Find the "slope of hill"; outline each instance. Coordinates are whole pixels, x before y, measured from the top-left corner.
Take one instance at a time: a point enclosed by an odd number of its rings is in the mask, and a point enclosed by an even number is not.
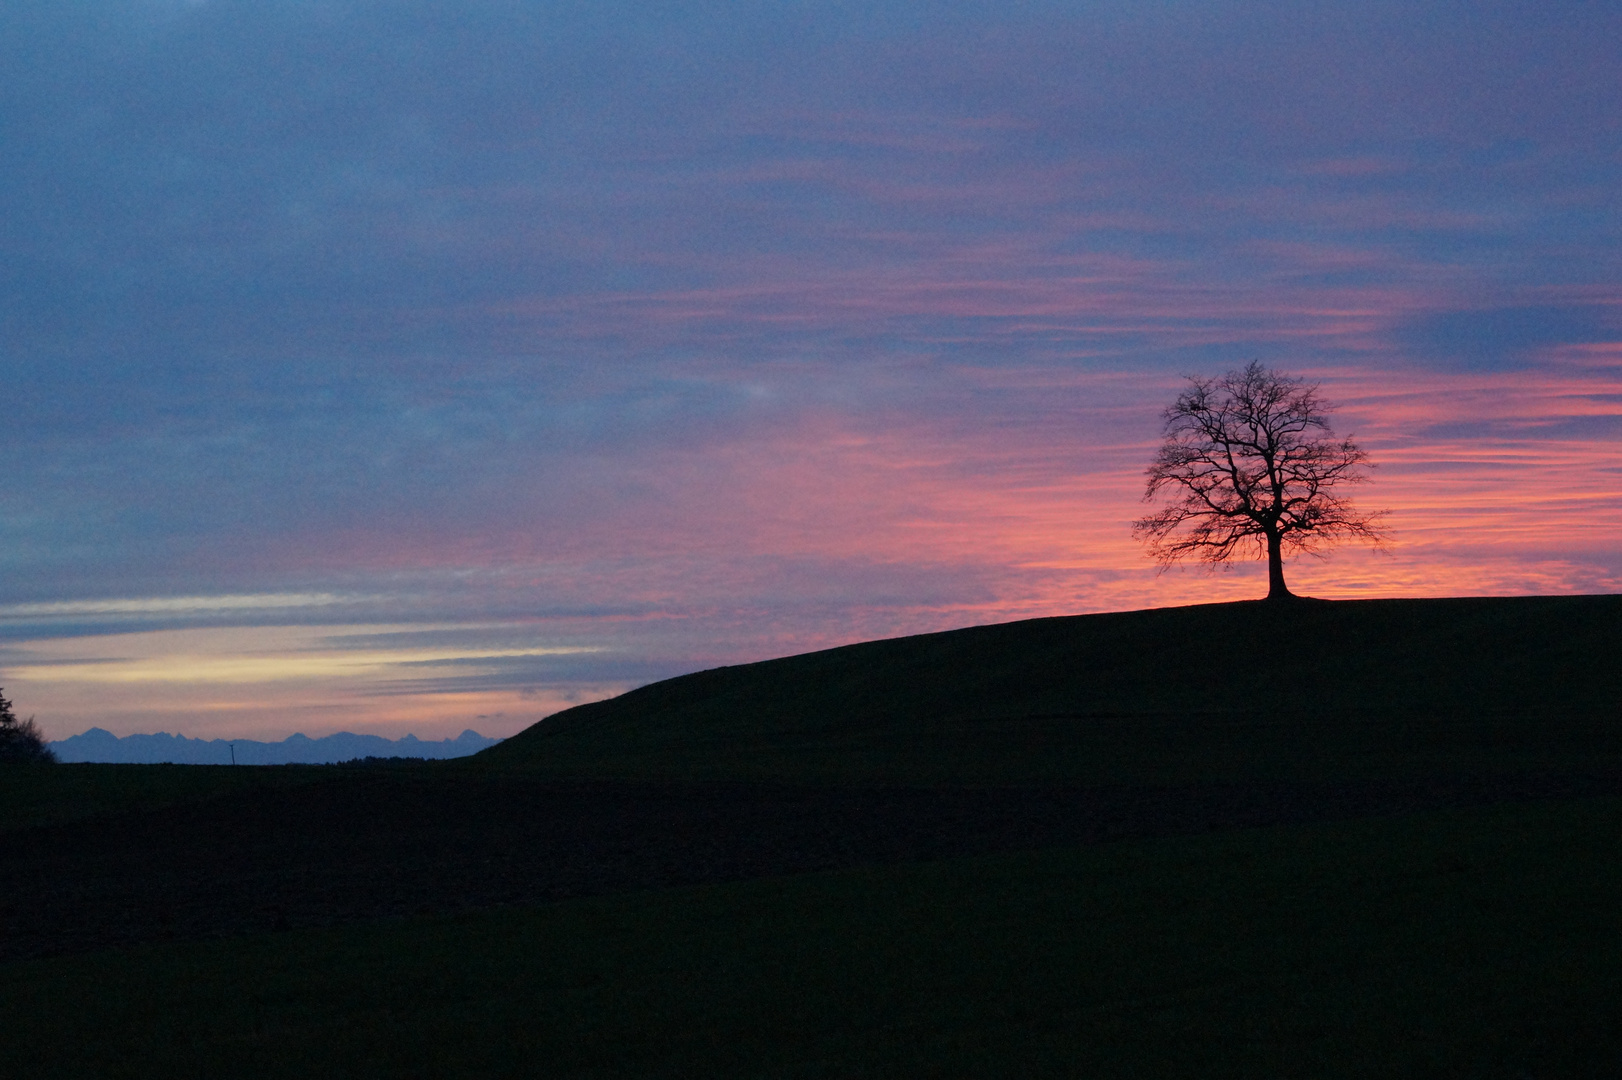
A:
[[[1329,777],[1425,769],[1444,761],[1458,768],[1564,768],[1622,748],[1617,722],[1622,693],[1622,596],[1590,596],[1290,603],[1252,602],[1034,620],[868,643],[675,678],[558,714],[472,759],[481,764],[569,775],[680,776],[1006,783]]]

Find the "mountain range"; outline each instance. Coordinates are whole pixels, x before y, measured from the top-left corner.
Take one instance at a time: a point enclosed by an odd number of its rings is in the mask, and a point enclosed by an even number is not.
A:
[[[216,764],[264,765],[333,763],[366,757],[444,759],[470,755],[500,742],[467,729],[454,739],[420,740],[410,733],[395,741],[376,735],[341,732],[315,739],[298,733],[278,742],[215,739],[206,740],[165,733],[119,736],[95,726],[84,733],[49,743],[60,762]]]

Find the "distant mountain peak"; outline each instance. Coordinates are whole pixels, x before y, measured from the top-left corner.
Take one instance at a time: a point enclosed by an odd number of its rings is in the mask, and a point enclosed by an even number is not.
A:
[[[60,762],[150,763],[267,765],[276,764],[324,764],[369,757],[403,757],[441,759],[467,756],[502,741],[485,737],[469,729],[454,739],[423,740],[410,733],[395,741],[376,735],[341,732],[315,739],[298,732],[276,743],[241,739],[198,739],[163,732],[119,737],[96,726],[83,733],[50,743]]]

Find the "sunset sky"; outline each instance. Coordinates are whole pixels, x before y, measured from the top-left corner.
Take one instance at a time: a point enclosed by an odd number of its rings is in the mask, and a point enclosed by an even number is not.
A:
[[[1619,591],[1622,583],[1622,7],[1612,3],[807,2],[551,3],[510,0],[8,0],[0,9],[0,361],[5,378],[0,530],[0,687],[54,739],[88,729],[276,739],[296,731],[509,735],[557,709],[681,672],[881,637],[1021,618],[1262,596],[1266,567],[1158,572],[1131,535],[1164,408],[1189,373],[1214,375],[1256,359],[1323,384],[1337,433],[1356,437],[1378,466],[1358,505],[1389,510],[1390,546],[1289,563],[1295,591],[1330,598]]]

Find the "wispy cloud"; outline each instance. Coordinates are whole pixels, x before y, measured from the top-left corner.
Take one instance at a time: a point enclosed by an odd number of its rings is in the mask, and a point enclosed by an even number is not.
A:
[[[82,620],[88,618],[117,619],[125,617],[178,616],[229,612],[239,614],[276,611],[292,608],[321,608],[344,603],[346,598],[328,593],[264,594],[161,597],[54,601],[0,605],[0,620],[36,621],[59,619]]]

